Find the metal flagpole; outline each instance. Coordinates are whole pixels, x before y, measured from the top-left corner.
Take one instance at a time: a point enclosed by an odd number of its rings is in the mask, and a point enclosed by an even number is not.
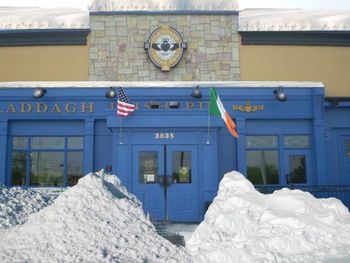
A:
[[[122,122],[122,118],[123,117],[119,116],[120,122],[120,144],[123,144],[123,137]]]

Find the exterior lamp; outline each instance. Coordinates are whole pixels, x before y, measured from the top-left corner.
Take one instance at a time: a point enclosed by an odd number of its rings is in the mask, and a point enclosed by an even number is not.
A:
[[[117,93],[115,89],[116,88],[110,87],[108,91],[107,91],[105,95],[106,97],[107,98],[112,99],[116,97],[117,95]]]
[[[287,100],[287,96],[283,90],[282,88],[277,88],[279,89],[275,89],[273,92],[273,94],[274,94],[277,101],[284,102]]]
[[[43,88],[38,88],[36,89],[35,89],[33,94],[33,98],[38,99],[44,97],[47,92],[47,90]]]
[[[192,98],[199,99],[203,98],[202,97],[202,94],[199,86],[197,86],[192,92],[191,94]]]

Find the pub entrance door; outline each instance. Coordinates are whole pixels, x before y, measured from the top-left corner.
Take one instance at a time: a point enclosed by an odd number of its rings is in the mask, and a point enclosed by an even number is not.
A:
[[[134,145],[132,150],[133,162],[133,181],[132,185],[134,194],[142,201],[145,212],[150,214],[152,220],[166,220],[180,222],[195,222],[199,220],[198,197],[198,145],[183,145],[159,144],[157,145]]]

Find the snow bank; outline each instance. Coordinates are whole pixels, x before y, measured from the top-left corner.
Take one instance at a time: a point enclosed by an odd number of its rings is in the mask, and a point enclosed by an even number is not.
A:
[[[239,31],[335,31],[333,30],[342,31],[346,31],[350,30],[350,14],[349,10],[314,10],[292,9],[248,9],[240,12],[239,19]]]
[[[27,219],[29,215],[40,210],[50,204],[55,197],[46,195],[32,190],[24,189],[20,187],[16,187],[8,188],[0,184],[0,230],[3,230],[15,225],[19,224],[23,224]]]
[[[144,214],[140,202],[122,186],[119,180],[116,176],[104,174],[103,171],[96,174],[91,173],[80,179],[77,185],[69,189],[60,195],[51,206],[45,208],[37,213],[30,216],[26,224],[14,227],[4,233],[0,241],[0,262],[123,262],[127,263],[140,262],[190,262],[191,260],[184,248],[176,247],[162,237],[158,236],[153,226]]]
[[[327,260],[331,258],[350,257],[350,215],[348,209],[338,200],[334,198],[324,199],[317,199],[310,194],[299,190],[283,189],[268,195],[262,194],[255,190],[254,186],[243,176],[237,172],[232,172],[225,175],[220,184],[218,194],[209,208],[205,216],[205,220],[200,224],[191,237],[187,244],[188,249],[194,257],[195,262],[227,262],[318,262]]]

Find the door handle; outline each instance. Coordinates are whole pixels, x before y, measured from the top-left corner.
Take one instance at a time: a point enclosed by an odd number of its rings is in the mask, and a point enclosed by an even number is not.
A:
[[[172,176],[162,175],[163,176],[158,176],[158,182],[161,186],[165,187],[166,186],[170,186],[172,183]]]

